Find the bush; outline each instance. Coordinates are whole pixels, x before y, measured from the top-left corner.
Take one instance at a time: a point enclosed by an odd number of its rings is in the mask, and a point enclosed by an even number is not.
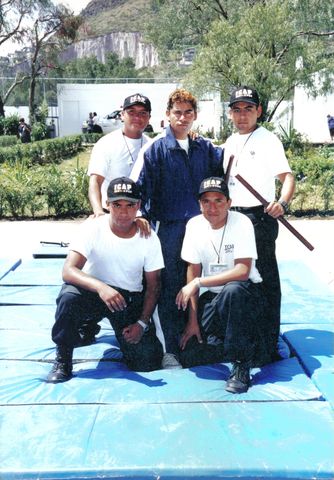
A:
[[[88,198],[88,177],[85,169],[77,167],[73,170],[64,172],[56,164],[44,166],[30,166],[26,163],[18,163],[14,165],[2,165],[0,175],[0,217],[11,216],[15,218],[24,217],[28,215],[34,218],[38,214],[50,215],[58,217],[71,216],[75,216],[88,213],[90,209]]]
[[[82,143],[93,144],[97,142],[103,135],[104,134],[96,133],[85,133],[81,134]]]
[[[9,147],[0,148],[0,164],[5,162],[13,165],[19,162],[43,164],[56,162],[60,162],[63,158],[67,158],[77,153],[81,149],[82,141],[81,135],[75,135],[61,138],[50,139],[24,144],[19,144]]]
[[[16,115],[11,115],[7,117],[0,117],[0,135],[17,135],[19,122],[19,117]]]
[[[289,129],[284,129],[280,124],[278,135],[289,158],[292,155],[297,155],[301,156],[305,154],[309,150],[310,146],[306,140],[297,130],[293,128],[290,122]]]
[[[41,122],[35,122],[32,127],[31,136],[33,142],[43,140],[47,138],[48,134],[48,128],[46,124]]]
[[[18,139],[16,135],[3,135],[5,136],[0,136],[0,148],[9,146],[16,145],[18,141]]]
[[[307,158],[303,157],[294,157],[290,159],[290,165],[295,176],[296,180],[296,187],[294,196],[290,206],[291,213],[299,216],[303,214],[312,214],[329,213],[334,212],[334,164],[333,159],[324,157],[321,149],[313,149]]]
[[[12,168],[3,168],[1,176],[1,185],[3,209],[15,218],[24,217],[28,211],[33,218],[37,212],[43,208],[43,201],[39,198],[40,188],[40,175],[36,175],[36,172],[23,163],[18,163]]]

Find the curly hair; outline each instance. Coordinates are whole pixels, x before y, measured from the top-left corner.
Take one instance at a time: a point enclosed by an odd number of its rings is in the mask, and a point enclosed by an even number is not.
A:
[[[167,111],[169,111],[172,109],[175,102],[186,102],[190,103],[195,112],[197,112],[197,101],[195,97],[189,92],[186,90],[182,88],[177,88],[179,89],[174,90],[169,96],[167,104]]]

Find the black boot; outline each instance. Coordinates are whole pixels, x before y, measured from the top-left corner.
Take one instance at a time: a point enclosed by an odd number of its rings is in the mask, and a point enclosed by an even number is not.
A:
[[[52,368],[47,378],[47,383],[59,383],[67,381],[72,378],[72,362],[73,348],[62,346],[57,346],[56,353],[56,358]]]
[[[87,321],[79,328],[80,341],[77,346],[88,346],[93,344],[97,342],[95,336],[100,332],[101,328],[101,326],[93,322]]]
[[[233,364],[231,373],[229,379],[227,380],[225,390],[232,393],[238,393],[238,394],[247,392],[250,385],[250,369],[248,363],[243,363],[238,361]]]

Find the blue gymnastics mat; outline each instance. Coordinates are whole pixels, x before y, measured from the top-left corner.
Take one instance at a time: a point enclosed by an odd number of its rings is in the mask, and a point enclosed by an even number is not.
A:
[[[332,479],[334,470],[333,458],[334,438],[330,433],[334,430],[333,414],[326,402],[304,402],[254,403],[195,403],[158,404],[74,405],[41,405],[9,406],[0,408],[3,441],[0,448],[0,475],[2,480],[59,479],[175,479],[269,479]]]
[[[5,277],[11,272],[14,271],[21,263],[23,261],[19,258],[0,258],[0,282]]]
[[[41,329],[47,329],[49,333],[54,323],[54,317],[56,309],[56,304],[50,305],[16,305],[12,306],[0,305],[0,330],[8,330],[12,329],[17,330],[34,330],[38,331]]]
[[[256,402],[305,401],[321,399],[321,393],[305,374],[296,358],[290,358],[252,371],[252,387],[248,392],[238,395],[234,395],[225,391],[225,382],[229,375],[230,365],[219,364],[175,371],[132,372],[123,363],[106,361],[93,362],[89,361],[74,363],[74,376],[70,383],[54,385],[46,384],[45,379],[51,367],[50,363],[38,362],[0,361],[1,371],[0,375],[1,383],[0,404],[93,404],[141,404],[144,408],[145,404],[189,403]]]
[[[12,286],[0,285],[0,306],[3,305],[55,305],[56,299],[60,290],[60,286],[52,285],[20,286]]]
[[[314,324],[316,325],[308,324],[304,325],[300,324],[298,325],[283,325],[281,329],[283,333],[283,336],[296,352],[308,375],[312,376],[316,370],[321,369],[322,372],[334,372],[334,324]]]
[[[0,305],[0,330],[25,330],[34,331],[47,330],[50,335],[50,332],[55,320],[56,304],[50,305]],[[111,329],[110,323],[107,319],[103,319],[100,324],[102,331]]]
[[[294,261],[292,262],[280,262],[279,266],[282,289],[282,302],[281,323],[313,323],[334,323],[334,295],[332,290],[316,275],[304,264],[300,262]]]
[[[74,480],[127,479],[184,480],[197,478],[203,480],[225,479],[232,480],[313,480],[334,478],[334,413],[330,379],[333,375],[331,370],[333,329],[333,295],[305,266],[295,262],[285,262],[280,266],[283,292],[282,317],[282,336],[296,355],[252,371],[252,386],[247,393],[240,395],[229,394],[224,387],[230,368],[230,364],[218,364],[174,371],[132,372],[122,363],[119,348],[108,321],[101,322],[102,329],[95,344],[74,349],[74,377],[70,382],[54,385],[44,383],[56,352],[49,333],[54,321],[55,301],[60,289],[55,258],[36,259],[3,277],[14,284],[0,285],[0,416],[1,432],[0,453],[0,480]],[[29,276],[31,286],[23,286]]]
[[[60,287],[63,283],[62,276],[62,269],[64,264],[64,260],[56,258],[47,258],[43,259],[35,259],[23,260],[20,266],[1,280],[1,285],[21,286],[46,285],[56,285]]]

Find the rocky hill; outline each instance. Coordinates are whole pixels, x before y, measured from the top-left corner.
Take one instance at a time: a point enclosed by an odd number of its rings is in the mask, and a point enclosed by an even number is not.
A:
[[[120,58],[131,56],[134,60],[137,68],[155,66],[158,62],[157,54],[153,46],[144,42],[142,33],[144,23],[152,12],[151,7],[151,0],[92,0],[81,13],[84,19],[84,23],[80,30],[78,41],[66,50],[63,55],[63,60],[67,61],[92,55],[96,56],[100,61],[104,61],[106,53],[111,51],[117,53]]]

